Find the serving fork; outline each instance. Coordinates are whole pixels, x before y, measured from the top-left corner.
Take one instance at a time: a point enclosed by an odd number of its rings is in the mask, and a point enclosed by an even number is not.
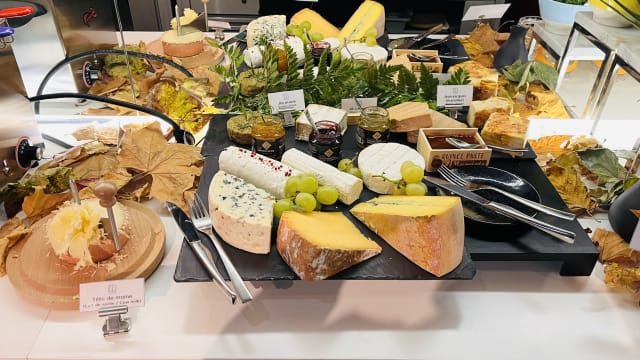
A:
[[[437,171],[444,179],[454,184],[465,188],[470,191],[482,189],[491,190],[501,194],[529,207],[552,216],[554,216],[566,220],[574,220],[576,216],[574,214],[556,209],[530,200],[504,190],[490,185],[474,183],[460,176],[444,165],[441,165]]]
[[[240,300],[244,303],[251,301],[253,298],[233,264],[226,253],[218,237],[213,233],[211,219],[206,205],[196,193],[193,199],[188,199],[187,203],[189,210],[191,219],[196,228],[201,232],[208,235],[219,255]]]

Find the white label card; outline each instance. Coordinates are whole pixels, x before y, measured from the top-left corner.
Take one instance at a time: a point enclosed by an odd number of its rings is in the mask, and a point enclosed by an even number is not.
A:
[[[140,307],[144,306],[145,299],[144,278],[131,279],[108,281],[84,283],[80,284],[79,305],[80,312],[93,311],[97,311],[102,308],[112,306],[125,305],[129,307]]]
[[[473,96],[473,85],[437,85],[437,97],[436,101],[438,106],[449,107],[453,108],[456,107],[468,106],[472,100]]]
[[[277,114],[282,112],[301,111],[305,109],[305,105],[304,96],[303,90],[299,89],[299,90],[286,91],[273,93],[268,93],[268,100],[271,108],[272,114]]]
[[[357,98],[357,104],[356,99],[352,98],[341,99],[341,108],[349,113],[360,113],[361,108],[377,106],[377,101],[378,101],[377,97],[373,97],[369,98]]]
[[[630,244],[630,248],[636,250],[640,251],[640,220],[637,224],[633,234],[631,238]]]
[[[464,21],[480,19],[500,19],[505,13],[510,6],[510,4],[497,4],[493,5],[486,5],[470,6],[466,13],[464,15],[461,21]]]

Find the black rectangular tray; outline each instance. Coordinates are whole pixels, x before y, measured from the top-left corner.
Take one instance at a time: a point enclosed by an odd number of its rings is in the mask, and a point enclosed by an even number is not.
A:
[[[598,251],[577,220],[569,221],[560,219],[538,212],[536,218],[572,231],[577,235],[573,244],[569,244],[555,239],[526,225],[504,226],[494,226],[466,221],[466,232],[465,245],[473,261],[558,261],[562,263],[560,274],[568,276],[590,276],[598,257]],[[490,166],[506,170],[527,180],[538,192],[543,204],[568,211],[565,203],[536,162],[532,160],[515,161],[508,159],[491,159]]]
[[[451,272],[442,277],[437,277],[414,264],[399,253],[349,213],[349,207],[342,204],[330,207],[329,211],[342,211],[359,229],[363,234],[377,242],[382,248],[382,253],[335,275],[330,279],[382,279],[397,280],[472,279],[476,272],[469,253],[465,250],[461,264]],[[252,254],[224,244],[227,253],[244,280],[297,280],[297,276],[280,257],[273,240],[271,251],[268,255]],[[202,148],[202,153],[206,158],[197,193],[204,199],[208,198],[209,185],[213,176],[218,170],[218,156],[223,149],[232,144],[226,135],[226,121],[229,115],[215,115],[210,124]],[[197,281],[211,281],[210,277],[201,266],[188,244],[183,240],[173,279],[178,282]],[[344,138],[343,156],[353,157],[359,150],[353,141],[355,130],[350,126]],[[294,128],[287,128],[285,148],[297,148],[308,153],[307,143],[294,140]],[[367,200],[378,195],[365,188],[361,196],[361,200]],[[216,263],[226,277],[222,266],[216,255]],[[204,243],[213,251],[213,245],[203,238]],[[273,228],[272,239],[275,239],[276,222]]]

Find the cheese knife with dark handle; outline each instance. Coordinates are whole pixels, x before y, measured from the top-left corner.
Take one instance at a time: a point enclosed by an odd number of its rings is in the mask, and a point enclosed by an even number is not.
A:
[[[424,178],[427,182],[447,190],[455,194],[482,206],[508,217],[525,223],[562,241],[573,244],[576,234],[568,230],[550,224],[529,216],[507,205],[489,200],[460,186],[448,182],[439,178],[431,176],[425,176]]]
[[[216,267],[212,254],[201,241],[194,225],[186,213],[174,203],[166,202],[167,206],[175,221],[180,228],[187,242],[202,265],[213,279],[213,280],[230,299],[232,304],[235,304],[238,295],[227,285],[224,279]]]

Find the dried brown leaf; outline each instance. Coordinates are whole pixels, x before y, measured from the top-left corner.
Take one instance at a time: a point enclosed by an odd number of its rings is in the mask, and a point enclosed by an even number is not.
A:
[[[119,156],[120,166],[137,172],[136,177],[149,175],[153,178],[150,192],[150,196],[163,201],[170,201],[180,205],[185,203],[183,196],[184,192],[193,188],[196,177],[200,175],[202,168],[202,157],[199,152],[198,148],[189,145],[176,143],[168,144],[165,139],[158,123],[153,123],[148,126],[138,129],[130,129],[125,132]]]
[[[124,85],[128,83],[127,78],[113,78],[107,81],[98,81],[92,85],[88,92],[90,94],[102,96],[106,95],[114,91],[118,90]]]
[[[553,135],[551,136],[547,136],[541,137],[536,140],[528,140],[531,146],[535,153],[539,155],[546,154],[550,154],[555,158],[564,153],[569,151],[565,147],[566,143],[573,137],[570,135]]]
[[[57,208],[66,201],[71,199],[71,194],[68,192],[49,194],[45,193],[43,187],[37,186],[33,194],[25,197],[22,206],[22,208],[31,223],[33,223],[39,219],[47,215]]]
[[[577,173],[570,169],[554,165],[550,165],[546,170],[545,173],[554,187],[572,212],[576,214],[591,213],[597,206],[597,202],[589,196],[587,188]]]
[[[599,257],[599,261],[603,263],[613,262],[627,266],[640,266],[640,251],[633,250],[629,246],[617,233],[597,228],[592,237],[592,241],[596,246],[600,253]]]
[[[6,260],[9,250],[22,239],[31,233],[31,229],[26,227],[17,217],[13,217],[3,224],[0,228],[0,278],[6,274]]]
[[[109,173],[116,171],[120,165],[114,148],[108,152],[100,154],[96,154],[82,161],[80,161],[70,165],[73,169],[74,177],[78,179],[97,179]]]
[[[90,142],[85,144],[75,147],[55,156],[52,160],[40,166],[39,170],[43,170],[48,168],[61,167],[72,167],[72,164],[86,159],[95,154],[105,153],[113,149],[112,147],[99,142]]]

